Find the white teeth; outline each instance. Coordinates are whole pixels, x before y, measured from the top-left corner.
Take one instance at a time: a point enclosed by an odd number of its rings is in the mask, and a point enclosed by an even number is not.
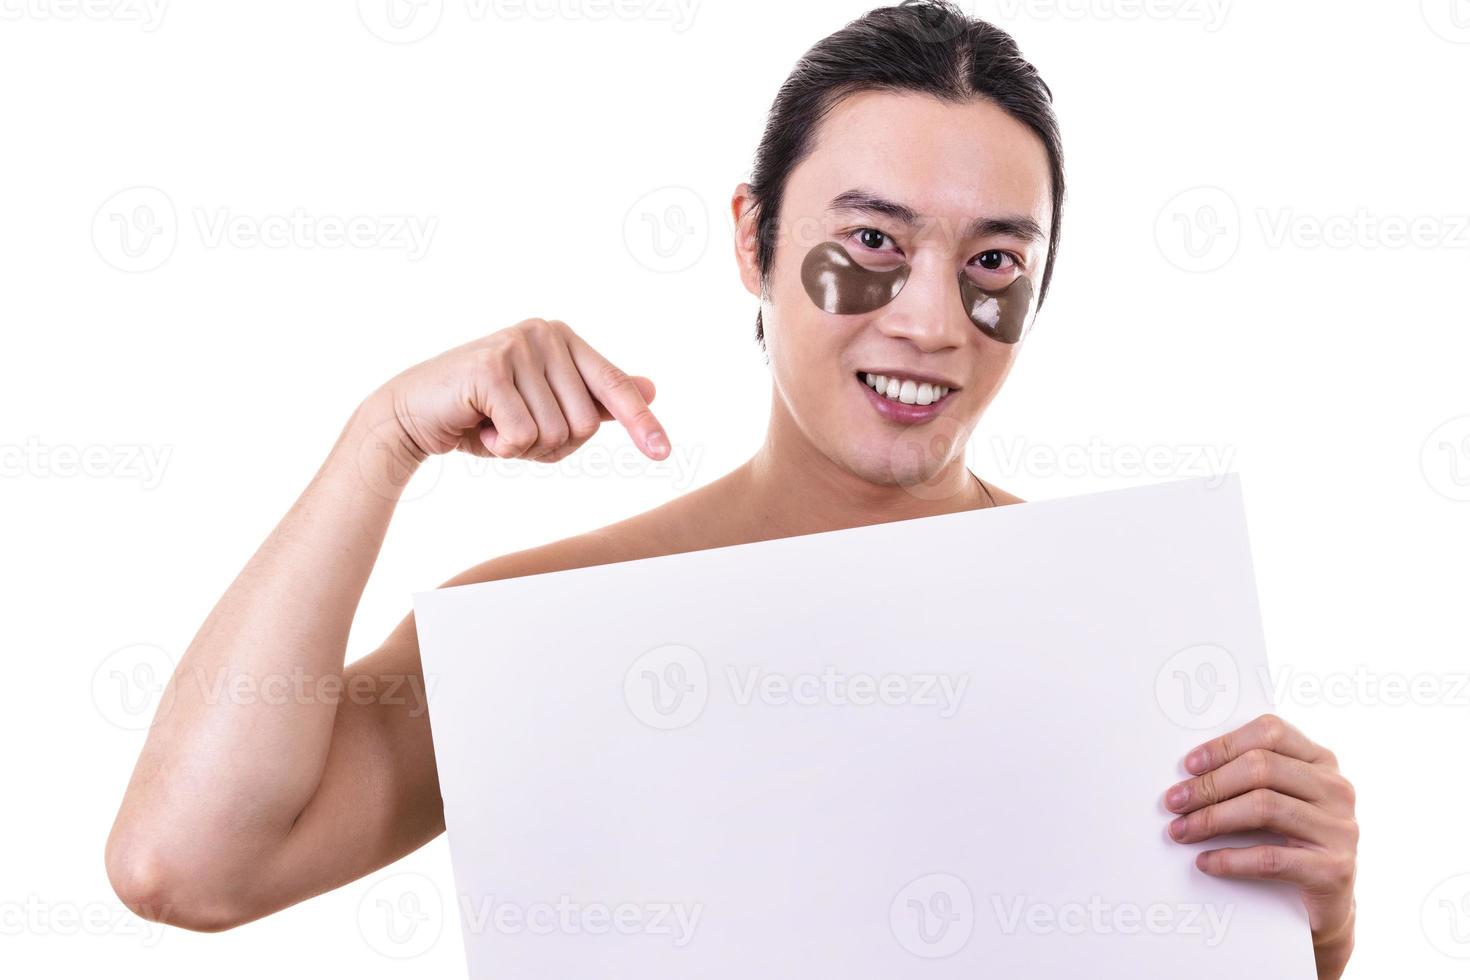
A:
[[[950,392],[950,388],[941,385],[875,374],[868,372],[863,375],[865,383],[887,398],[907,404],[927,405],[938,401]]]

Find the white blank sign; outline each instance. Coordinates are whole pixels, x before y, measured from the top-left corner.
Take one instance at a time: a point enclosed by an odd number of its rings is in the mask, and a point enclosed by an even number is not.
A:
[[[1185,774],[1180,761],[1190,747],[1272,709],[1239,483],[1233,475],[931,517],[416,593],[414,600],[462,931],[472,978],[582,980],[954,978],[1315,978],[1308,923],[1296,889],[1280,883],[1213,879],[1194,868],[1197,850],[1269,839],[1252,835],[1184,846],[1167,838],[1162,793]]]

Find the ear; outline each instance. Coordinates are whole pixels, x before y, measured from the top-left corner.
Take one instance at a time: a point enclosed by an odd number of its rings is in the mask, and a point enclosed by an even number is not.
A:
[[[754,205],[755,201],[748,183],[742,182],[734,190],[730,204],[734,227],[734,241],[735,255],[742,282],[747,290],[758,299],[761,295],[759,265],[756,243],[757,239],[757,217]]]

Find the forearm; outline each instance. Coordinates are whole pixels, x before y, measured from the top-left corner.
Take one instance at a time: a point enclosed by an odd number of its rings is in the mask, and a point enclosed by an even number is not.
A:
[[[119,850],[118,862],[148,865],[150,874],[160,874],[158,845],[167,843],[167,859],[197,875],[246,868],[285,836],[317,788],[330,744],[349,629],[414,457],[370,399],[355,411],[309,485],[238,575],[202,625],[174,673],[130,783],[109,844],[109,866]]]

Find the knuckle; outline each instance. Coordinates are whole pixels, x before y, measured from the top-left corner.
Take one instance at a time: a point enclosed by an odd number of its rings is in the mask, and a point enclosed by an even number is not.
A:
[[[606,362],[599,368],[599,380],[608,388],[618,388],[632,384],[630,376],[620,368],[610,362]]]
[[[577,413],[570,421],[570,436],[579,442],[589,439],[600,429],[600,418],[591,413]]]
[[[507,349],[516,353],[522,353],[530,349],[532,336],[538,327],[531,325],[530,320],[512,326],[503,331],[503,343]]]
[[[510,377],[506,362],[507,340],[498,338],[487,346],[475,349],[472,353],[475,370],[482,375],[496,381],[500,381]]]
[[[516,426],[509,429],[499,429],[499,437],[496,442],[497,454],[502,455],[518,456],[525,453],[535,442],[535,431],[527,427]]]
[[[1198,798],[1207,805],[1219,802],[1219,790],[1215,771],[1210,771],[1196,778]]]
[[[1286,731],[1285,722],[1277,715],[1273,713],[1267,713],[1259,717],[1260,727],[1264,740],[1268,746],[1275,747],[1279,744]]]
[[[1278,877],[1286,871],[1287,860],[1283,849],[1273,846],[1265,846],[1260,853],[1259,862],[1259,871],[1265,877]]]
[[[1267,824],[1279,812],[1275,794],[1262,789],[1256,789],[1247,794],[1249,807],[1254,819],[1255,826],[1259,827]]]
[[[1270,782],[1273,766],[1271,753],[1262,749],[1252,749],[1241,756],[1248,778],[1253,786],[1264,786]]]
[[[1237,752],[1238,742],[1235,733],[1231,732],[1221,736],[1219,740],[1220,753],[1220,757],[1227,760],[1236,758],[1238,754]]]

